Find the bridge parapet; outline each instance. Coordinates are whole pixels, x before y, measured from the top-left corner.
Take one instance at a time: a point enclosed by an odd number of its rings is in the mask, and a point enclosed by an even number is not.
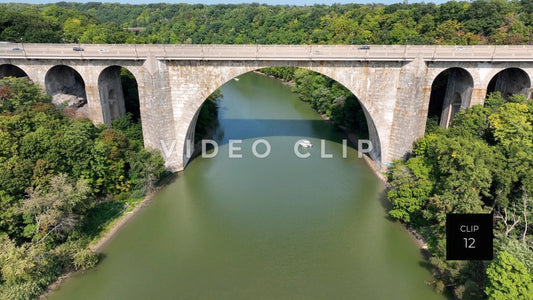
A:
[[[441,61],[518,62],[533,61],[533,46],[528,45],[512,46],[453,46],[413,45],[270,45],[179,45],[157,44],[151,45],[117,44],[41,44],[0,43],[0,58],[57,59],[76,59],[89,60],[110,59],[133,60],[144,60],[151,56],[161,60],[233,60],[237,61],[248,60],[270,61],[276,60],[317,61],[410,61],[419,58],[425,61]],[[75,51],[76,46],[84,51]]]

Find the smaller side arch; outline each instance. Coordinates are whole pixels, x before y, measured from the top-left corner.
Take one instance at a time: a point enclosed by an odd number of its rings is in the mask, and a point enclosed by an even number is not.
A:
[[[62,93],[82,97],[86,99],[85,83],[83,79],[79,73],[71,67],[64,65],[58,65],[49,69],[45,77],[45,83],[46,91],[49,95],[53,96]]]
[[[139,88],[137,79],[130,70],[122,66],[117,65],[113,65],[105,68],[101,71],[98,77],[98,88],[104,123],[110,126],[113,120],[127,113],[131,113],[135,121],[141,118],[139,98]]]
[[[531,81],[528,74],[524,71],[522,69],[513,67],[505,69],[497,73],[490,81],[487,87],[487,95],[494,92],[500,92],[502,96],[506,99],[512,95],[518,94],[522,94],[529,98],[530,97]]]
[[[459,110],[468,108],[470,105],[474,84],[471,74],[463,68],[453,67],[445,70],[438,74],[432,82],[430,100],[428,110],[428,120],[436,120],[440,126],[445,128],[449,127],[454,116]]]
[[[87,117],[88,114],[86,106],[87,102],[87,96],[85,83],[81,75],[74,68],[64,65],[56,65],[48,70],[45,76],[45,87],[46,91],[52,98],[53,103],[57,105],[65,103],[71,108],[75,110],[74,114],[79,117]],[[80,111],[79,109],[83,107]]]
[[[26,72],[19,67],[15,65],[11,64],[4,64],[0,65],[0,79],[11,76],[11,77],[15,77],[24,78],[24,77],[29,78],[29,77]]]
[[[100,73],[98,79],[98,86],[101,104],[103,112],[104,123],[110,126],[112,120],[124,115],[126,111],[125,107],[124,98],[120,76],[121,68],[120,66],[109,66]]]

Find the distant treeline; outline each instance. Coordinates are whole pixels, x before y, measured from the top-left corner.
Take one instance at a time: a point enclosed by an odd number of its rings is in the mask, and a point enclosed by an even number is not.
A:
[[[298,95],[299,99],[310,104],[317,112],[331,120],[335,126],[342,126],[357,133],[360,138],[368,138],[368,130],[367,121],[359,101],[348,89],[334,80],[321,74],[308,70],[291,67],[272,67],[259,70],[263,73],[293,84],[292,91]]]
[[[169,43],[282,44],[530,44],[533,32],[533,0],[510,1],[500,0],[483,1],[478,0],[471,2],[458,2],[452,1],[437,5],[432,3],[396,4],[389,5],[375,4],[345,4],[302,6],[276,6],[257,4],[223,5],[156,4],[138,5],[111,3],[62,3],[41,5],[11,4],[0,4],[0,40],[32,42],[133,43]],[[135,27],[141,31],[136,32],[127,30]]]

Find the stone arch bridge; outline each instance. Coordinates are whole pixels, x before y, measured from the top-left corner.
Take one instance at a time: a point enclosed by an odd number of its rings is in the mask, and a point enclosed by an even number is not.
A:
[[[477,104],[483,104],[488,91],[500,91],[505,96],[519,92],[531,98],[531,79],[533,75],[533,46],[395,46],[257,45],[116,45],[28,44],[0,43],[0,76],[26,76],[38,83],[51,94],[66,90],[87,100],[87,115],[93,122],[110,124],[112,120],[125,112],[124,98],[120,78],[121,66],[130,71],[137,81],[141,119],[145,146],[160,149],[169,169],[182,170],[190,158],[186,150],[187,140],[193,140],[195,125],[200,106],[209,95],[226,82],[242,74],[265,67],[278,66],[291,66],[312,70],[327,76],[344,85],[358,98],[365,113],[374,150],[370,155],[379,167],[408,153],[414,140],[424,135],[428,112],[438,115],[441,126],[447,127],[456,111]]]

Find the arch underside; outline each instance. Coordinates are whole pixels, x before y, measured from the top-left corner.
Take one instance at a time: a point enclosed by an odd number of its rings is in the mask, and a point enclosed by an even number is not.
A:
[[[72,95],[84,98],[86,98],[85,83],[80,74],[75,70],[71,67],[63,65],[58,65],[51,68],[46,74],[45,79],[46,90],[49,95],[53,96],[60,93]]]
[[[49,69],[45,76],[45,87],[46,91],[52,98],[52,102],[56,105],[65,105],[71,115],[78,117],[88,117],[89,115],[87,104],[87,96],[85,88],[85,82],[79,73],[71,67],[64,65],[56,65]]]
[[[108,125],[111,125],[112,120],[124,115],[126,112],[124,96],[120,74],[121,70],[121,66],[111,66],[104,69],[100,74],[98,78],[98,85],[100,101],[102,108],[104,123]]]
[[[530,96],[531,80],[526,72],[519,68],[508,68],[499,72],[492,78],[487,87],[487,95],[494,92],[500,92],[502,96],[506,99],[512,95],[518,94],[524,95],[529,98]]]
[[[4,78],[5,77],[17,77],[21,78],[25,77],[29,78],[29,77],[24,70],[23,71],[20,67],[10,64],[1,64],[0,67],[0,79]]]
[[[446,128],[449,126],[455,114],[460,110],[468,108],[470,106],[472,94],[474,86],[473,78],[469,72],[462,68],[453,67],[440,72],[438,76],[433,80],[428,111],[428,117],[431,118],[432,116],[437,117],[439,126]]]

